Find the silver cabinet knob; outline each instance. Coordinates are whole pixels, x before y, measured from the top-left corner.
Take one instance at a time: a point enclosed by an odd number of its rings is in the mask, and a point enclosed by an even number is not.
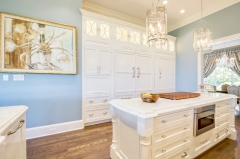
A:
[[[167,150],[162,150],[162,153],[165,153],[166,151]]]
[[[106,102],[109,100],[106,99],[102,101]]]
[[[93,103],[93,101],[89,101],[89,103]]]
[[[228,133],[228,129],[226,129],[225,132]]]
[[[166,138],[166,135],[162,135],[162,138]]]
[[[184,128],[184,130],[188,130],[188,128]]]
[[[89,114],[89,116],[93,116],[93,114]]]
[[[184,117],[188,117],[188,115],[184,115]]]
[[[219,138],[220,137],[219,134],[216,134],[216,138]]]
[[[107,112],[102,113],[105,114],[107,114]]]
[[[188,140],[184,140],[183,142],[188,142]]]

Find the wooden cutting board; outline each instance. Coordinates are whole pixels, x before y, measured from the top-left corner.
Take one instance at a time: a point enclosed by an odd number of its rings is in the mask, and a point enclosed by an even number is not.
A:
[[[161,98],[165,98],[167,99],[178,100],[192,98],[199,97],[200,95],[200,93],[183,92],[182,92],[175,92],[171,93],[160,93],[159,96]]]

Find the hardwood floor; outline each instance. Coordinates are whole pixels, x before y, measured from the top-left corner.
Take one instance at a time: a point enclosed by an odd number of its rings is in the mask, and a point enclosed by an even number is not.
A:
[[[30,159],[110,159],[110,148],[112,137],[112,127],[111,123],[102,124],[86,127],[84,129],[55,135],[33,139],[27,140],[27,158]],[[240,159],[240,114],[236,114],[236,128],[238,132],[237,137],[237,141],[234,141],[227,139],[217,145],[197,158],[195,159]]]

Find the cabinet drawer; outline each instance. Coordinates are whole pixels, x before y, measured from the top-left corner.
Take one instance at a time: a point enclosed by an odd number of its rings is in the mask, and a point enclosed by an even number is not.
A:
[[[172,127],[184,124],[192,120],[193,120],[192,117],[192,111],[190,110],[186,110],[188,111],[183,111],[181,112],[168,115],[166,115],[154,118],[154,129],[155,131],[153,132],[162,131]]]
[[[155,145],[165,145],[172,142],[173,141],[175,141],[179,139],[190,135],[191,134],[189,129],[187,130],[182,132],[168,137],[163,138],[163,136],[160,136],[159,134],[159,136],[156,134],[153,135],[152,139],[152,143]]]
[[[216,109],[218,109],[225,106],[230,106],[230,101],[228,100],[226,101],[220,102],[216,104]]]
[[[216,142],[220,141],[230,134],[228,123],[226,123],[224,124],[218,128],[216,130],[215,128],[214,142]]]
[[[153,134],[152,139],[152,144],[154,145],[158,144],[162,144],[163,140],[166,140],[170,138],[175,136],[176,135],[181,134],[181,136],[186,136],[184,135],[190,134],[190,129],[191,123],[189,122],[190,123],[186,123],[186,124],[171,128],[167,130],[159,132]]]
[[[179,151],[175,153],[174,152],[172,153],[171,154],[167,159],[189,159],[190,157],[190,147],[188,147],[183,150]]]
[[[229,120],[229,114],[226,114],[217,118],[216,119],[216,127],[218,127],[225,123],[227,123]]]
[[[188,142],[186,142],[182,144],[177,146],[177,147],[172,148],[167,150],[160,147],[158,148],[154,148],[152,151],[152,159],[185,159],[189,158],[190,148],[190,143]]]
[[[111,115],[110,117],[110,112],[109,108],[99,108],[101,109],[96,109],[86,110],[85,113],[85,118],[86,122],[89,122],[101,120],[110,119]]]
[[[195,141],[194,145],[195,149],[195,151],[201,151],[207,148],[211,145],[211,139],[213,132],[212,130],[207,132],[203,134],[202,134],[194,139]]]
[[[108,103],[110,100],[110,96],[102,96],[100,97],[87,97],[86,100],[86,104],[87,106],[91,106],[99,104],[108,104]]]
[[[229,106],[224,106],[216,110],[216,117],[222,116],[223,115],[229,113]]]

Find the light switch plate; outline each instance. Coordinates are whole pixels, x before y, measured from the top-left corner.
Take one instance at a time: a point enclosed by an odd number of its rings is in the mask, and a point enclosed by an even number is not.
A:
[[[24,81],[24,75],[13,75],[13,80],[16,81]]]
[[[9,79],[9,75],[8,74],[4,74],[3,77],[3,81],[8,81]]]

